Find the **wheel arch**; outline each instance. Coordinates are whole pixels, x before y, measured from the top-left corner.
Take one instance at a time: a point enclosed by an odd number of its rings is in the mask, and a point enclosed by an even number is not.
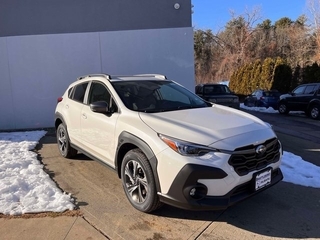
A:
[[[313,119],[318,119],[320,118],[319,114],[317,117],[312,117],[311,115],[311,111],[314,106],[318,106],[319,109],[320,107],[320,100],[318,99],[312,99],[309,103],[307,109],[307,113],[308,111],[309,117],[311,117]]]
[[[308,106],[308,110],[310,110],[312,106],[316,105],[320,105],[320,99],[313,99],[309,102]]]
[[[61,123],[65,124],[66,129],[67,127],[64,120],[63,116],[59,113],[56,113],[55,116],[55,123],[54,121],[55,131]]]
[[[156,186],[157,191],[161,193],[161,189],[158,175],[157,170],[158,161],[155,155],[149,145],[139,137],[127,132],[123,132],[119,135],[118,140],[118,144],[115,156],[115,168],[118,174],[118,177],[121,178],[121,165],[124,157],[127,152],[135,148],[139,148],[146,156],[150,164],[154,178]]]

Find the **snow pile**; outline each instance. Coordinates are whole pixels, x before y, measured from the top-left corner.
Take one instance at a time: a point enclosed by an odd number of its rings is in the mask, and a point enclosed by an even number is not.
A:
[[[31,132],[0,133],[0,213],[13,215],[17,215],[27,213],[34,213],[51,211],[54,212],[62,212],[66,210],[74,210],[74,205],[71,196],[64,193],[60,190],[49,176],[43,169],[43,165],[37,160],[37,154],[29,150],[34,149],[40,138],[44,136],[47,132],[43,131],[33,131]]]
[[[283,171],[284,177],[283,181],[288,182],[294,183],[295,184],[309,187],[320,188],[320,167],[317,166],[313,164],[303,160],[301,157],[289,152],[284,152],[283,158],[282,161],[281,170]]]
[[[248,110],[261,112],[268,113],[277,113],[279,112],[271,107],[267,108],[263,107],[251,107],[245,106],[242,102],[240,105],[240,108]]]

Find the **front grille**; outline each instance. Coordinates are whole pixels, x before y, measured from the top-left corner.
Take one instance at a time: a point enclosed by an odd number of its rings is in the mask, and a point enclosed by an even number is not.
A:
[[[231,156],[228,162],[233,167],[235,171],[239,176],[243,176],[253,171],[262,169],[269,165],[269,164],[274,163],[280,160],[280,145],[279,141],[275,138],[273,138],[261,144],[265,146],[266,150],[264,154],[260,154],[256,153],[257,146],[251,145],[239,148],[236,149]]]

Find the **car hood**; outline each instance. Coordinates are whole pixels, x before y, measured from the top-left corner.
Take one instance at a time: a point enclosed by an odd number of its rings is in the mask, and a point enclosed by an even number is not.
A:
[[[275,136],[273,131],[270,126],[261,120],[253,116],[242,111],[215,104],[213,107],[183,110],[158,113],[140,113],[140,119],[151,128],[158,133],[186,141],[200,144],[208,146],[219,141],[230,138],[239,139],[236,141],[247,141],[248,135],[250,133],[255,136],[258,135],[255,139],[263,138],[265,140],[266,136],[264,136],[263,132],[268,132],[268,136]]]
[[[285,94],[280,95],[279,99],[282,99],[280,100],[287,98],[288,97],[292,97],[292,94],[287,93]]]

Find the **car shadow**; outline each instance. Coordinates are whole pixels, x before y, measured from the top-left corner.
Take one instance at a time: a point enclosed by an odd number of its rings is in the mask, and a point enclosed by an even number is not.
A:
[[[188,211],[175,208],[168,206],[164,206],[153,214],[171,218],[181,218],[193,220],[198,220],[218,222],[224,222],[244,230],[260,235],[278,238],[320,238],[319,224],[320,208],[320,193],[319,189],[300,186],[285,182],[281,182],[267,190],[232,207],[224,211]]]

